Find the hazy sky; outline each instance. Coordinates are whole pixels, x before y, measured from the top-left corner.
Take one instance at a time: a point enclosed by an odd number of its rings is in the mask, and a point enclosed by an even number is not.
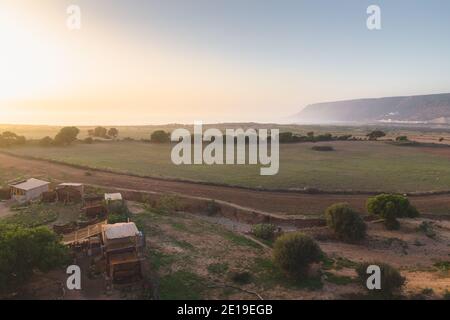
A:
[[[202,120],[206,122],[249,121],[280,122],[310,103],[354,98],[450,92],[450,1],[436,0],[341,0],[288,1],[284,0],[126,0],[0,0],[0,123],[89,124],[140,124]],[[366,27],[366,9],[371,4],[380,5],[382,15],[382,31],[369,31]],[[70,31],[66,26],[68,4],[80,5],[82,30]]]

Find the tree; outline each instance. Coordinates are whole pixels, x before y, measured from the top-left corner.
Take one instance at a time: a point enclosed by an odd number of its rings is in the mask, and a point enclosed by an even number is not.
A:
[[[19,136],[16,134],[10,131],[6,131],[1,134],[0,135],[0,147],[7,147],[15,145],[21,145],[26,143],[26,138],[23,136]]]
[[[119,134],[119,132],[117,128],[110,128],[108,131],[107,135],[113,138],[116,138]]]
[[[353,211],[347,203],[339,203],[333,205],[326,209],[325,215],[326,215],[327,226],[334,231],[338,238],[345,241],[352,242],[358,241],[362,239],[366,236],[366,230],[367,228],[365,223],[361,217],[357,212]]]
[[[94,129],[94,136],[97,137],[105,138],[107,135],[107,129],[103,127],[99,126]]]
[[[54,268],[62,266],[68,262],[69,256],[67,248],[61,244],[58,236],[46,227],[27,228],[11,224],[0,223],[0,291],[4,292],[17,287],[27,281],[32,275],[34,270],[38,270],[42,272],[47,272]]]
[[[166,132],[162,130],[156,130],[158,131],[154,131],[151,135],[151,142],[158,143],[166,143],[170,141],[170,133]]]
[[[374,130],[376,131],[373,131],[366,135],[369,139],[370,140],[377,140],[379,138],[386,136],[386,135],[383,131],[379,130]]]
[[[76,141],[78,135],[80,131],[77,127],[65,127],[61,129],[54,139],[55,143],[59,145],[69,145],[73,142]]]
[[[301,278],[306,276],[311,264],[315,262],[319,262],[323,256],[323,253],[318,244],[309,236],[300,232],[294,232],[285,234],[278,238],[274,244],[273,255],[275,263],[285,272],[289,275],[297,278]]]

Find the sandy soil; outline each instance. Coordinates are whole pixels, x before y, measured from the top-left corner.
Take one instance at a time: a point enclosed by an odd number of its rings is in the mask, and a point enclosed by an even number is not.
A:
[[[76,168],[66,165],[52,163],[40,160],[31,160],[0,154],[0,170],[19,170],[29,176],[51,177],[56,180],[86,183],[101,186],[123,188],[146,191],[169,192],[221,200],[244,206],[275,213],[286,214],[316,215],[322,213],[326,207],[338,202],[347,202],[356,209],[364,212],[367,195],[314,195],[286,192],[268,192],[221,186],[215,186],[185,182],[168,181],[156,179],[135,177],[111,173],[94,171],[91,176],[86,175],[86,170]],[[450,212],[450,195],[436,195],[432,196],[425,196],[411,197],[411,201],[423,213],[435,213]]]

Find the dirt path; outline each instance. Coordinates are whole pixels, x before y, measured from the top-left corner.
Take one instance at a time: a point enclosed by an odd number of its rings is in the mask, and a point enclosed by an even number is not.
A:
[[[42,160],[30,160],[0,153],[0,171],[9,170],[15,172],[20,172],[28,176],[50,177],[55,180],[77,182],[115,188],[121,188],[160,192],[173,192],[190,196],[202,197],[221,200],[244,206],[275,213],[294,215],[315,215],[320,214],[330,205],[339,202],[349,202],[356,210],[364,211],[367,195],[332,195],[328,194],[314,195],[286,192],[275,192],[251,190],[222,186],[215,186],[188,182],[168,181],[156,179],[136,177],[106,172],[94,171],[90,175],[86,175],[86,170],[73,167],[68,165],[58,164]],[[412,201],[421,212],[439,214],[450,212],[450,195],[412,196]]]
[[[0,202],[0,218],[4,217],[11,214],[11,213],[8,206],[4,202]]]

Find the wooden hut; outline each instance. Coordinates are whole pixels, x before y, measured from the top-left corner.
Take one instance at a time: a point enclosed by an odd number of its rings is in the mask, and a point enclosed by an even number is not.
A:
[[[48,192],[49,188],[50,182],[45,181],[33,178],[13,184],[8,185],[10,186],[11,198],[20,203],[24,203],[33,200],[39,199],[44,192]]]
[[[141,263],[143,259],[140,248],[142,235],[132,221],[128,223],[121,223],[104,225],[102,228],[102,238],[107,264],[107,275],[115,282],[131,281],[141,277]]]

